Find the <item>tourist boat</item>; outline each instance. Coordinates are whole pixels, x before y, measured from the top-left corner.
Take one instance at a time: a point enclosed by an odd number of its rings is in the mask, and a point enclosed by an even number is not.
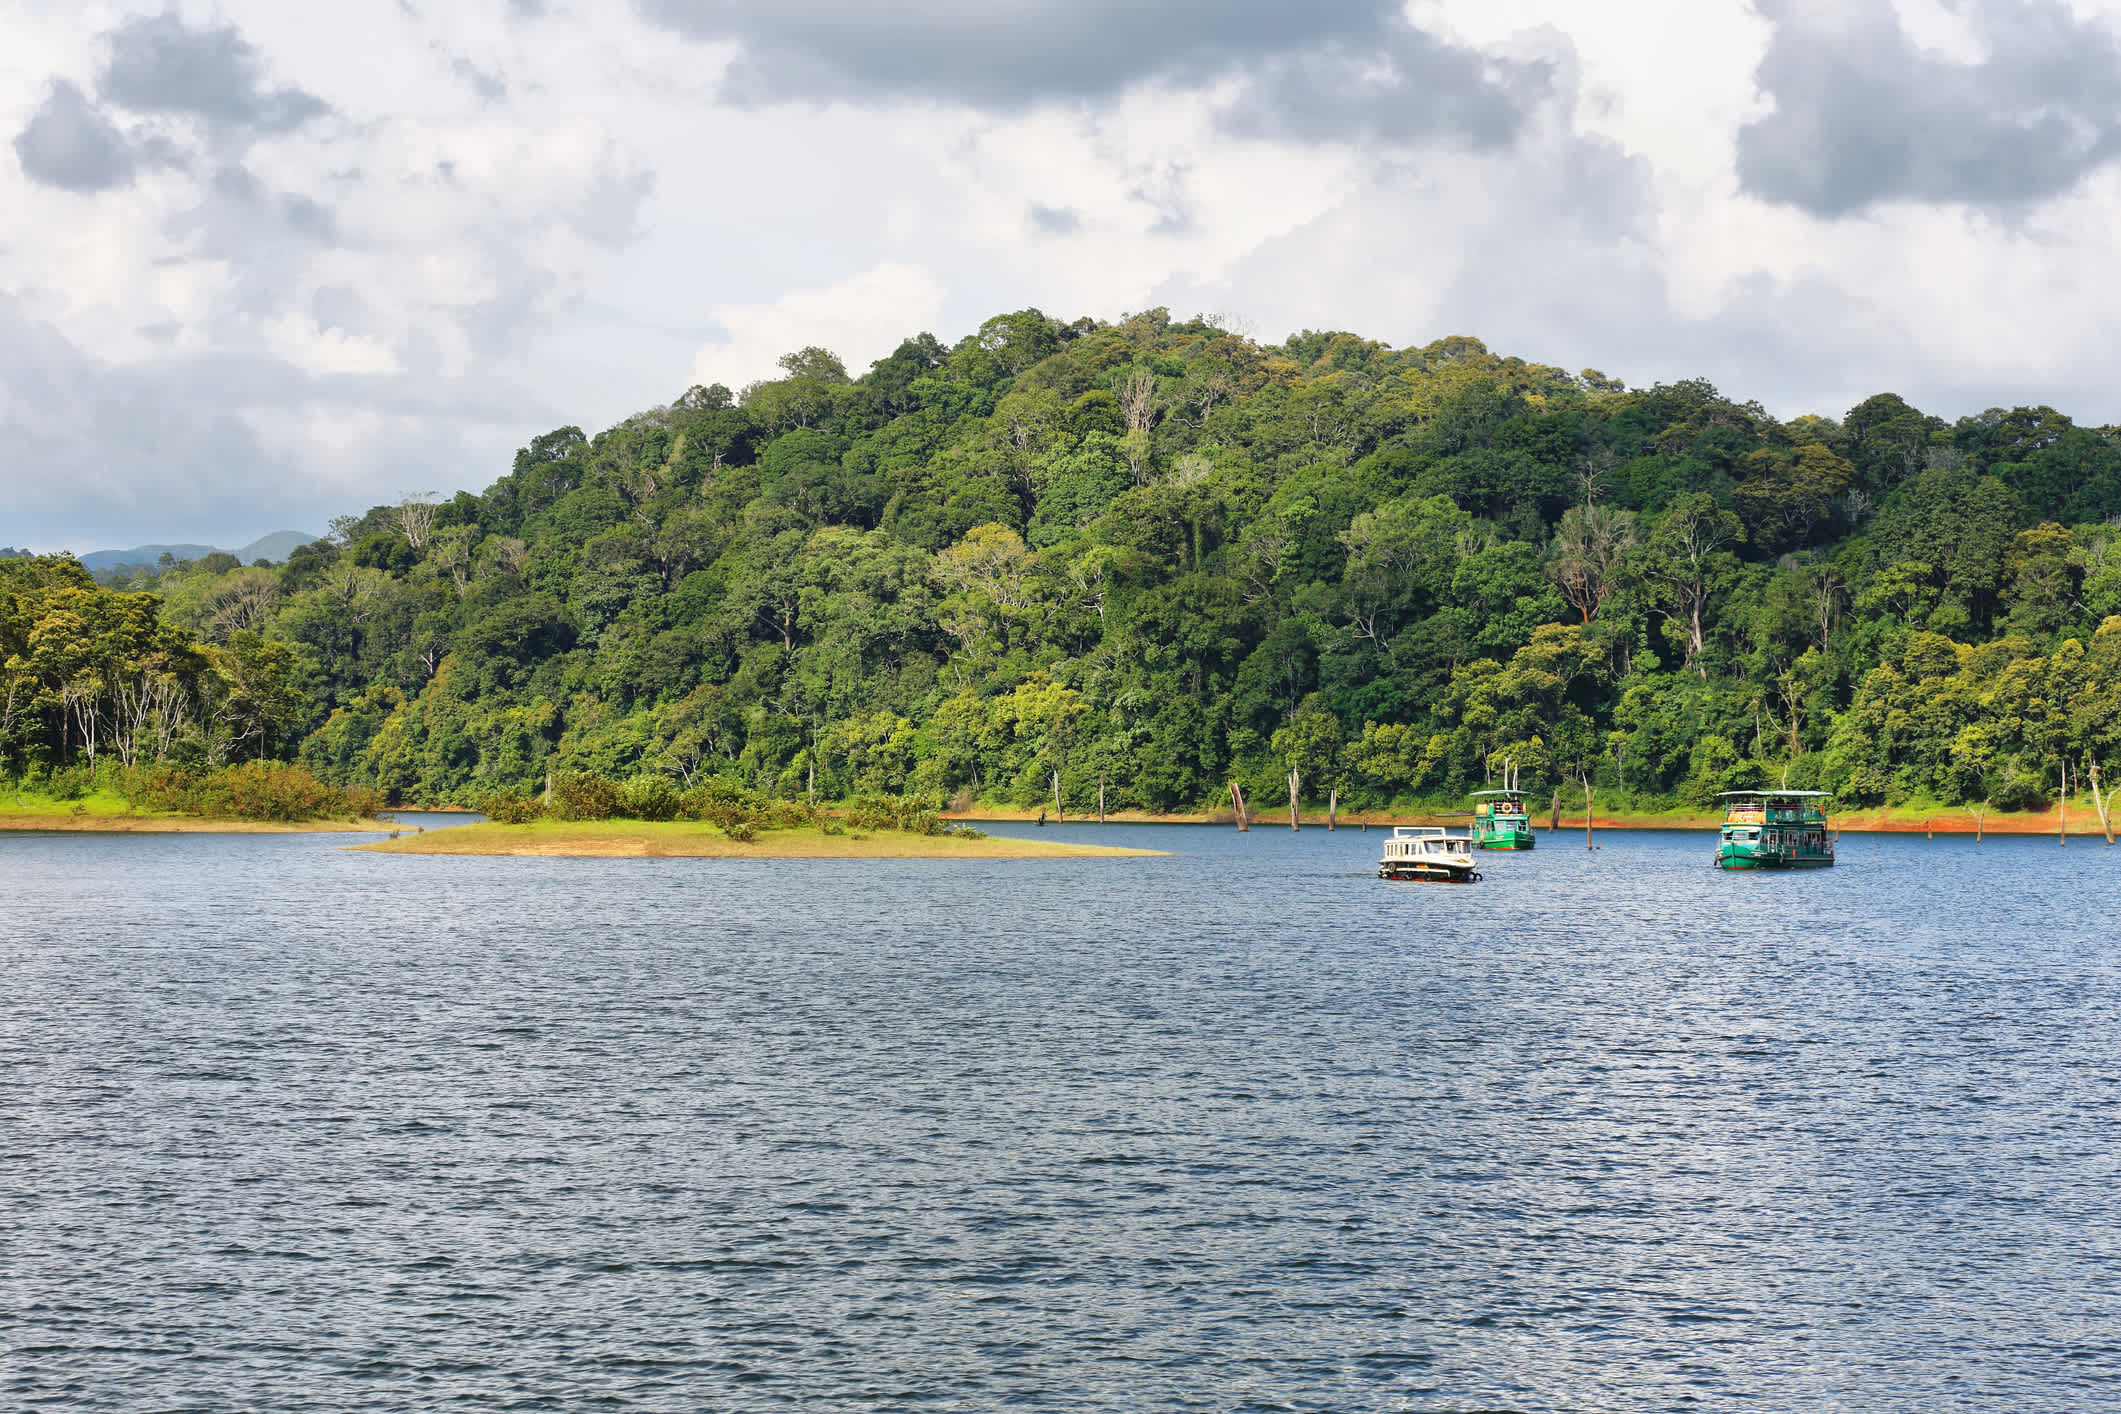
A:
[[[1723,791],[1727,810],[1714,860],[1717,868],[1745,869],[1826,867],[1834,864],[1834,845],[1822,804],[1829,792],[1781,790]]]
[[[1474,792],[1475,804],[1470,839],[1473,847],[1485,849],[1533,849],[1534,838],[1525,804],[1525,793],[1515,788]]]
[[[1467,836],[1449,834],[1443,827],[1418,827],[1398,826],[1384,846],[1378,877],[1393,880],[1426,880],[1456,882],[1474,881],[1481,877],[1475,868]]]

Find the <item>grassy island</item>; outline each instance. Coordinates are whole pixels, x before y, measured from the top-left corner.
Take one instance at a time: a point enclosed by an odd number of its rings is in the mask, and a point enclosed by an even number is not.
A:
[[[639,857],[894,859],[1012,859],[1155,856],[1161,851],[952,833],[924,834],[888,829],[874,831],[804,827],[771,830],[745,842],[706,822],[621,820],[565,821],[547,819],[521,824],[482,823],[411,834],[353,847],[381,853],[563,857]]]

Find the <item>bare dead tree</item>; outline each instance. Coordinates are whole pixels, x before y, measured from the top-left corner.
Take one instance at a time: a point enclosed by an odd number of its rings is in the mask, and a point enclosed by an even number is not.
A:
[[[262,629],[281,598],[278,575],[268,570],[250,568],[229,573],[208,598],[204,606],[208,636],[220,643],[238,631]]]
[[[460,597],[467,592],[473,551],[471,542],[474,532],[472,527],[460,525],[451,527],[434,535],[431,559],[437,569],[449,575]]]
[[[1564,511],[1555,539],[1550,574],[1568,602],[1588,624],[1594,618],[1615,585],[1623,554],[1636,543],[1635,520],[1625,511],[1588,505]]]
[[[491,544],[492,563],[501,571],[510,574],[520,574],[527,565],[531,553],[524,542],[512,537],[496,537]]]
[[[1237,390],[1236,381],[1228,368],[1216,363],[1204,363],[1189,370],[1186,388],[1188,403],[1199,411],[1193,420],[1196,426],[1204,426],[1216,404],[1235,395]]]
[[[81,736],[89,769],[93,773],[105,721],[103,713],[103,685],[92,677],[82,676],[63,684],[61,690],[62,714],[74,722]]]
[[[158,719],[167,720],[175,701],[181,694],[173,680],[151,670],[143,670],[136,675],[119,681],[112,687],[111,743],[124,765],[130,768],[139,764],[157,744],[156,724]],[[165,743],[172,730],[165,726],[160,736]]]
[[[431,536],[438,509],[435,492],[422,492],[406,496],[394,510],[393,517],[402,536],[416,550],[423,548]]]
[[[1156,376],[1150,370],[1136,367],[1120,379],[1112,390],[1126,430],[1124,443],[1135,485],[1143,484],[1151,448],[1150,430],[1159,407]]]

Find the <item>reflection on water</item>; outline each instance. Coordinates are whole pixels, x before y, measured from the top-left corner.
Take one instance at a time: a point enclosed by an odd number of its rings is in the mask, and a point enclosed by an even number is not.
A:
[[[1839,868],[1800,875],[1715,873],[1707,834],[1560,835],[1487,862],[1479,885],[1389,885],[1372,878],[1381,833],[1068,825],[1042,833],[1181,849],[1172,859],[970,863],[503,859],[358,855],[330,836],[0,837],[0,1393],[5,1407],[87,1409],[1224,1409],[2103,1408],[2121,1402],[2116,854],[2090,842],[1844,838]]]

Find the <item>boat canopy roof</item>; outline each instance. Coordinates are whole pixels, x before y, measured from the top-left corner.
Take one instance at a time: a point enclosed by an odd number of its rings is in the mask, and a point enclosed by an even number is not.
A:
[[[1500,797],[1512,799],[1524,799],[1529,793],[1525,791],[1510,789],[1499,789],[1478,791],[1470,793],[1472,798],[1495,797]]]
[[[1776,789],[1756,789],[1718,792],[1721,798],[1762,799],[1808,799],[1830,797],[1833,793],[1828,791]]]

